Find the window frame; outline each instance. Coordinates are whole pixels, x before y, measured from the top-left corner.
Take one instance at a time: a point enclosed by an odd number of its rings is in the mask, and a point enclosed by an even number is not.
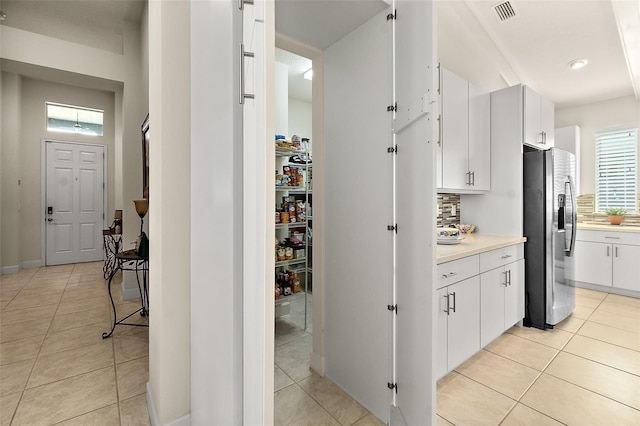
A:
[[[637,211],[638,185],[638,128],[631,127],[615,130],[602,131],[595,133],[595,177],[596,211],[604,211],[609,208],[619,207],[629,211]],[[615,180],[615,173],[620,173],[619,178],[623,179],[621,203],[614,203],[611,194],[603,198],[603,194],[612,193],[613,189],[607,189],[612,185],[611,181]],[[609,182],[602,177],[603,169],[609,162],[608,167],[616,166],[620,168],[633,167],[633,171],[621,172],[613,171],[614,175],[609,175]],[[633,185],[628,184],[627,180],[632,174]],[[611,160],[611,156],[615,157],[616,151],[620,158]],[[605,149],[606,141],[613,145]],[[628,161],[631,155],[633,160]],[[625,132],[629,135],[624,136]],[[633,192],[630,192],[631,187]],[[608,156],[609,158],[602,158]]]
[[[65,104],[49,101],[45,101],[45,127],[48,132],[75,134],[86,136],[96,136],[100,137],[104,136],[104,114],[106,112],[102,109],[86,107],[82,106]],[[101,124],[82,121],[80,122],[92,125],[99,126],[100,132],[94,131],[82,131],[82,127],[80,130],[71,130],[60,128],[50,127],[49,123],[51,119],[56,119],[50,116],[49,109],[50,106],[75,110],[76,114],[76,122],[78,122],[78,117],[81,112],[89,112],[100,113],[102,118],[102,122]]]

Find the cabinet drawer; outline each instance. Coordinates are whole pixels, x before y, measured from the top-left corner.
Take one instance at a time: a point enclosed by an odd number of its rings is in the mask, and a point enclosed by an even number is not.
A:
[[[460,281],[479,274],[479,259],[477,255],[467,257],[449,262],[444,263],[437,265],[437,271],[436,288],[438,289]]]
[[[640,233],[631,232],[611,231],[587,230],[583,230],[579,229],[576,235],[576,239],[580,241],[599,242],[606,243],[619,244],[640,245]]]
[[[502,266],[520,259],[524,258],[524,244],[517,244],[514,245],[491,251],[480,254],[480,271],[483,272]]]

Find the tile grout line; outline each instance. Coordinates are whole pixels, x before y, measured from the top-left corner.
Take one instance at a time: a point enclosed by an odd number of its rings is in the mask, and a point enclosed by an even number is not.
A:
[[[50,320],[49,325],[40,345],[37,353],[34,359],[34,362],[31,368],[23,389],[20,394],[20,397],[14,411],[9,424],[12,424],[19,409],[22,402],[22,399],[27,389],[27,387],[38,361],[42,348],[43,347],[50,329],[54,318],[62,298],[61,296],[54,312]],[[42,268],[43,267],[39,267],[38,269],[27,282],[24,287],[29,283]],[[66,290],[66,283],[65,288]]]

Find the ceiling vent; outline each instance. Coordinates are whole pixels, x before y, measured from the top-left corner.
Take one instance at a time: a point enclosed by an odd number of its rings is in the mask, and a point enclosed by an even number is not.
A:
[[[499,21],[503,22],[507,20],[516,16],[516,14],[512,5],[509,1],[506,1],[493,6],[495,12]]]

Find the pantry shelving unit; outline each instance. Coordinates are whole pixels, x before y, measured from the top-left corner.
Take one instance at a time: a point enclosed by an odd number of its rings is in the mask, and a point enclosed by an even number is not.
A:
[[[295,206],[297,202],[302,201],[305,209],[305,219],[298,221],[299,218],[296,211],[296,223],[275,223],[275,230],[276,239],[281,242],[297,232],[305,243],[303,247],[293,249],[294,258],[282,260],[278,260],[278,250],[275,251],[276,258],[274,276],[274,283],[280,271],[288,270],[296,272],[300,280],[301,292],[288,295],[281,294],[275,302],[275,316],[280,317],[286,315],[296,315],[291,310],[291,302],[304,298],[304,321],[295,321],[297,325],[306,330],[308,325],[307,299],[312,290],[311,242],[312,217],[306,215],[310,211],[312,190],[311,179],[312,164],[302,164],[290,162],[291,157],[296,156],[307,159],[307,151],[283,149],[276,147],[276,175],[283,175],[285,167],[296,170],[297,174],[302,174],[304,184],[295,186],[279,185],[276,178],[275,192],[276,196],[276,208],[282,205],[285,199]],[[301,252],[305,255],[297,257]]]

